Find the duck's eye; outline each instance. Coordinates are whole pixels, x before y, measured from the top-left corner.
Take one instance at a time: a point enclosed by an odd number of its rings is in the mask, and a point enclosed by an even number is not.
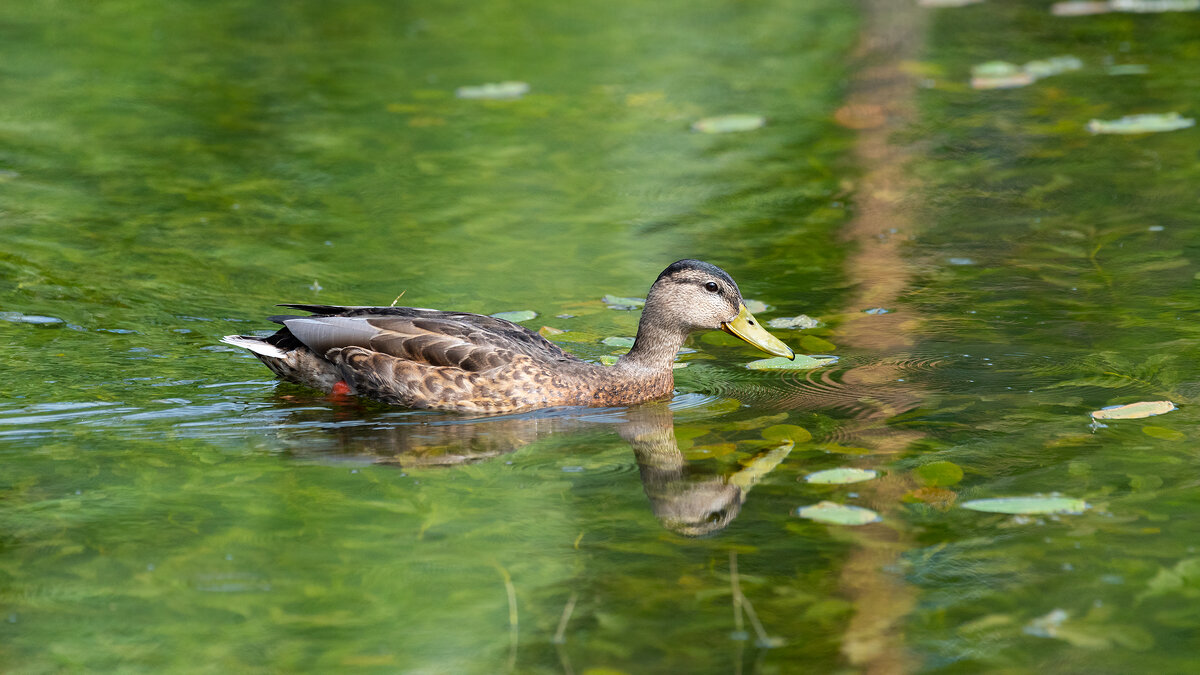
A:
[[[715,293],[718,292],[719,288],[718,283],[710,281],[704,284],[704,287],[707,291]]]

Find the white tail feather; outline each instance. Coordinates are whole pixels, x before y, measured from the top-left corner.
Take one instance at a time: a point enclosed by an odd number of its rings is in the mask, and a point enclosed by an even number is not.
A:
[[[256,338],[235,335],[223,336],[220,342],[243,348],[260,355],[276,358],[283,358],[287,355],[284,351],[275,346]]]

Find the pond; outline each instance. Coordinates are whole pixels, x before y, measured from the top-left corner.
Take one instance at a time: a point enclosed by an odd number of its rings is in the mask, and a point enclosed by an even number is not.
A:
[[[1186,672],[1200,648],[1196,402],[1200,401],[1200,241],[1197,109],[1200,14],[1187,3],[982,3],[951,7],[835,2],[375,3],[113,2],[0,6],[0,467],[0,661],[9,672],[410,672],[415,673]],[[751,370],[760,353],[722,332],[695,335],[679,358],[673,399],[639,406],[478,417],[401,410],[279,382],[251,355],[219,342],[222,335],[270,330],[276,302],[423,306],[485,313],[533,311],[523,324],[589,361],[624,352],[640,311],[603,296],[640,298],[666,264],[688,256],[728,269],[765,322],[806,315],[818,322],[771,330],[799,352],[838,357],[811,370]],[[1155,416],[1090,415],[1108,406],[1159,401]]]

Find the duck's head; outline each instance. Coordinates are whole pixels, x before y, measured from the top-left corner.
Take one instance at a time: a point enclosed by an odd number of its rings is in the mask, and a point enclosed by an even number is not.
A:
[[[721,329],[768,353],[792,359],[795,353],[788,346],[765,330],[746,307],[736,283],[725,271],[714,265],[699,260],[685,259],[671,264],[658,277],[647,295],[646,313],[655,315],[657,320],[676,325],[685,333]]]

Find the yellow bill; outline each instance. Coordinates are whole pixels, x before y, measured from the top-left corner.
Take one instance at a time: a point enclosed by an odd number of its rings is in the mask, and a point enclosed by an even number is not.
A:
[[[725,331],[741,339],[765,352],[790,359],[794,359],[795,355],[792,349],[764,329],[747,309],[745,304],[740,304],[739,313],[733,320],[723,323],[721,327]]]

